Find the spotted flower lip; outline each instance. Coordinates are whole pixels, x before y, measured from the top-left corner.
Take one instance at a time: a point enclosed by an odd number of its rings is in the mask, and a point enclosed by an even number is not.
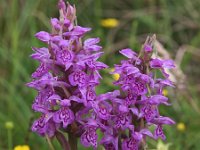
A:
[[[32,75],[32,78],[39,78],[46,74],[46,72],[47,74],[50,67],[48,64],[42,63],[40,65]]]
[[[87,77],[86,73],[80,70],[78,70],[69,75],[69,79],[70,83],[72,86],[76,86],[77,85],[81,87],[85,85],[87,81]]]
[[[156,139],[161,138],[163,140],[167,139],[166,138],[166,136],[164,134],[163,129],[161,125],[157,125],[157,126],[154,133],[154,138]]]
[[[60,64],[65,66],[65,70],[67,70],[71,67],[73,59],[74,59],[74,55],[73,52],[72,52],[69,50],[60,50],[62,51],[58,51],[56,54],[56,56],[57,62],[55,63]]]
[[[86,147],[93,146],[95,148],[97,148],[97,140],[98,136],[96,132],[96,127],[94,126],[88,126],[83,134],[81,135],[80,140],[82,144]]]
[[[122,149],[127,150],[138,150],[139,148],[138,149],[140,141],[136,139],[132,138],[130,138],[125,140],[124,140],[122,144]]]
[[[49,115],[42,115],[38,120],[34,121],[33,125],[32,126],[32,131],[38,132],[41,136],[44,136],[46,134],[50,137],[52,137],[53,136],[55,132],[57,127],[56,126],[52,121],[52,114],[47,114]]]
[[[56,111],[53,117],[53,120],[57,123],[61,123],[63,124],[63,128],[65,128],[74,121],[74,115],[72,111],[66,106],[62,106],[57,112]]]

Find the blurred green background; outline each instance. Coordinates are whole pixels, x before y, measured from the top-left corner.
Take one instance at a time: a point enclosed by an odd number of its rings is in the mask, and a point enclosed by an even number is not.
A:
[[[176,60],[177,69],[171,73],[176,83],[176,88],[172,90],[167,89],[167,94],[170,98],[172,105],[171,107],[162,107],[160,110],[162,115],[171,116],[177,123],[176,125],[164,128],[166,133],[167,139],[163,144],[149,139],[149,149],[167,150],[167,147],[172,150],[199,150],[200,146],[199,142],[200,138],[200,67],[200,6],[200,0],[104,0],[69,0],[70,4],[75,4],[77,9],[78,23],[80,25],[94,28],[86,37],[100,37],[105,54],[101,60],[112,67],[114,63],[118,63],[123,58],[118,54],[118,50],[129,47],[135,50],[139,50],[147,35],[155,33],[161,47],[157,47],[160,51],[164,51],[163,57],[169,57]],[[42,30],[46,31],[50,31],[49,19],[52,17],[58,17],[57,0],[0,0],[0,150],[8,150],[9,140],[13,146],[26,144],[30,146],[31,150],[45,150],[49,149],[48,145],[45,139],[40,137],[34,133],[30,132],[30,126],[35,115],[31,109],[31,105],[36,94],[35,91],[26,87],[25,83],[31,81],[31,74],[37,66],[37,62],[30,59],[29,55],[32,53],[31,46],[40,46],[43,44],[33,37],[35,33]],[[102,72],[104,79],[98,89],[98,93],[114,89],[111,83],[115,80],[108,73],[108,69]],[[102,24],[102,20],[108,18],[115,18],[118,23],[111,28]],[[61,149],[56,141],[52,141],[57,149]],[[9,122],[13,123],[13,129],[9,129]]]

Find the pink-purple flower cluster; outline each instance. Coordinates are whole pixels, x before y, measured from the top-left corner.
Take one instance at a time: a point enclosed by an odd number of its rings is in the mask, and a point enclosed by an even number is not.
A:
[[[112,101],[112,105],[115,106],[113,111],[117,112],[113,115],[114,119],[116,116],[119,122],[115,123],[116,127],[114,130],[117,131],[116,137],[122,144],[122,150],[138,150],[144,143],[145,145],[146,136],[156,139],[160,138],[164,140],[166,138],[163,129],[163,125],[171,125],[175,122],[168,117],[160,116],[158,107],[162,104],[166,105],[170,105],[168,102],[168,98],[163,95],[163,89],[167,86],[172,86],[173,88],[173,83],[169,80],[169,76],[166,72],[166,68],[167,69],[175,68],[172,60],[163,60],[155,58],[156,59],[151,58],[153,51],[152,40],[147,40],[147,41],[142,48],[139,56],[129,48],[120,51],[121,54],[128,58],[128,60],[123,60],[120,65],[115,65],[115,71],[112,73],[117,73],[121,75],[118,81],[114,82],[114,84],[120,86],[121,91],[121,95]],[[163,75],[164,79],[160,78],[156,78],[156,72],[160,70]],[[155,126],[154,133],[153,135],[149,129],[150,126]],[[121,119],[117,116],[124,116]]]
[[[145,141],[145,137],[149,136],[155,139],[159,138],[166,139],[162,129],[163,125],[168,124],[174,124],[174,121],[167,117],[160,116],[158,106],[162,104],[169,105],[168,100],[162,93],[163,88],[167,86],[173,86],[172,82],[168,79],[168,75],[165,70],[174,67],[173,61],[169,60],[152,59],[153,48],[151,42],[147,42],[143,47],[139,56],[130,49],[124,49],[119,52],[128,58],[128,60],[123,60],[120,65],[115,65],[115,69],[114,73],[120,74],[120,79],[113,84],[120,86],[120,90],[117,90],[103,94],[97,95],[94,88],[99,84],[100,75],[98,71],[108,67],[97,59],[102,55],[101,48],[98,44],[100,38],[90,38],[83,41],[83,36],[92,29],[79,26],[76,23],[76,9],[70,5],[66,6],[63,0],[60,0],[58,5],[60,13],[60,18],[51,18],[52,33],[43,31],[39,32],[35,35],[40,41],[46,43],[47,47],[37,48],[32,49],[36,52],[30,56],[41,64],[31,76],[35,79],[26,85],[37,90],[38,94],[32,106],[33,111],[40,112],[41,116],[32,124],[32,130],[43,136],[54,137],[57,131],[63,130],[63,132],[72,133],[76,138],[80,138],[81,143],[86,147],[92,146],[95,150],[99,144],[104,146],[106,150],[116,150],[120,149],[127,150],[137,150]],[[165,79],[157,79],[155,76],[156,70],[161,70]],[[151,125],[155,126],[155,132],[153,135],[149,129]],[[97,130],[104,136],[100,139],[97,133]]]

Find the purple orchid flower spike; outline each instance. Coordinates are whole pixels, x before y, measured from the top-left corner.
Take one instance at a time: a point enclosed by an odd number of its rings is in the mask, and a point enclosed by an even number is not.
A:
[[[42,136],[57,137],[55,133],[64,134],[59,132],[60,130],[67,132],[69,141],[64,139],[64,135],[57,139],[61,142],[69,143],[71,149],[77,150],[77,138],[80,138],[82,144],[87,147],[91,146],[96,149],[98,146],[97,140],[98,136],[96,130],[100,129],[105,130],[105,126],[104,123],[111,117],[112,109],[112,105],[108,102],[117,96],[116,92],[109,92],[106,94],[97,95],[95,89],[101,78],[99,71],[109,66],[97,60],[102,56],[103,52],[101,52],[102,47],[98,45],[100,38],[90,38],[84,41],[85,34],[91,30],[91,28],[79,26],[76,22],[76,11],[75,7],[70,5],[69,3],[65,4],[64,0],[59,0],[58,5],[60,15],[59,19],[53,17],[50,21],[52,29],[50,33],[45,31],[41,31],[35,34],[35,37],[45,44],[46,44],[46,47],[39,48],[33,47],[34,54],[30,55],[32,59],[39,61],[40,65],[32,75],[33,80],[26,85],[37,90],[38,94],[32,106],[32,109],[37,112],[41,113],[41,117],[33,123],[32,130]]]
[[[121,54],[128,58],[128,60],[123,60],[120,65],[115,65],[115,71],[112,73],[118,73],[120,76],[119,80],[114,82],[114,84],[120,86],[121,94],[114,98],[111,102],[114,107],[112,109],[110,113],[113,119],[109,122],[113,123],[116,130],[120,130],[120,135],[119,139],[123,137],[123,139],[118,143],[122,143],[121,148],[124,150],[136,150],[141,149],[147,136],[156,139],[160,137],[164,140],[166,138],[162,129],[163,125],[171,125],[175,123],[171,118],[165,117],[160,116],[159,109],[159,105],[163,104],[169,106],[168,99],[162,93],[163,88],[167,86],[173,86],[173,83],[169,80],[168,76],[164,70],[174,68],[173,61],[169,60],[153,59],[151,58],[153,51],[153,44],[156,36],[148,37],[146,41],[141,50],[140,54],[138,55],[130,49],[128,48],[119,51]],[[157,69],[163,73],[165,79],[157,79],[153,71]],[[148,127],[153,125],[156,126],[154,136],[148,129]],[[124,131],[128,129],[129,135]]]

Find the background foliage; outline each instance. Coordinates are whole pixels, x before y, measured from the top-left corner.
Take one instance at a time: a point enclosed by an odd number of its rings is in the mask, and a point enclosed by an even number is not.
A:
[[[94,28],[88,35],[88,37],[101,37],[101,44],[104,48],[105,56],[101,59],[108,65],[113,66],[114,63],[118,63],[122,58],[117,52],[122,48],[130,47],[137,51],[147,35],[155,33],[157,38],[171,56],[180,66],[179,70],[174,70],[178,87],[173,91],[169,89],[168,94],[172,103],[172,107],[165,107],[161,108],[162,114],[171,116],[178,124],[181,123],[186,127],[175,126],[164,129],[167,134],[167,139],[164,145],[171,144],[168,149],[177,150],[196,150],[200,149],[199,141],[200,139],[200,81],[199,77],[200,73],[199,65],[200,65],[200,7],[200,0],[194,0],[191,1],[185,0],[117,0],[69,0],[70,4],[75,4],[77,8],[78,24]],[[35,116],[31,109],[32,102],[36,93],[34,90],[25,87],[25,83],[31,80],[30,76],[38,64],[29,58],[31,52],[31,46],[42,46],[41,42],[34,38],[35,33],[42,30],[50,31],[49,20],[52,17],[58,17],[57,0],[0,0],[0,150],[8,150],[9,132],[5,126],[5,122],[12,121],[15,127],[11,130],[12,136],[13,146],[17,145],[28,144],[33,150],[37,149],[44,150],[49,149],[46,140],[29,131],[32,121]],[[105,78],[102,83],[98,88],[98,93],[114,89],[111,84],[113,80],[106,70],[102,73]],[[115,18],[119,21],[119,25],[114,28],[110,28],[102,27],[100,21],[106,18]],[[156,141],[150,140],[149,145],[149,149],[155,149],[159,147]],[[60,148],[57,142],[53,141],[55,147]],[[181,71],[181,76],[175,74]]]

